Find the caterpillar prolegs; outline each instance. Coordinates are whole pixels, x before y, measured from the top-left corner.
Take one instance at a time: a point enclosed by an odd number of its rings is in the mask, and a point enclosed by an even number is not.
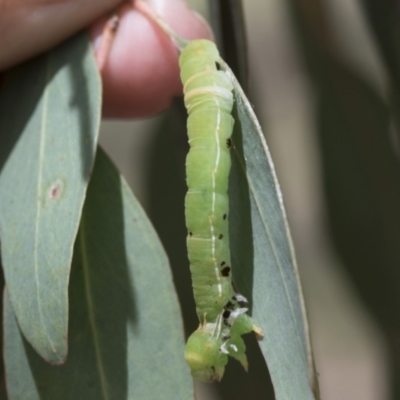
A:
[[[207,40],[197,40],[189,43],[182,51],[179,62],[184,90],[184,101],[189,115],[187,124],[190,148],[186,162],[188,192],[185,199],[185,213],[188,232],[187,244],[196,309],[200,324],[198,329],[189,337],[185,350],[185,357],[190,367],[193,376],[204,381],[221,380],[228,360],[228,355],[240,361],[247,371],[247,359],[242,335],[253,330],[259,335],[263,334],[247,313],[246,299],[235,291],[232,285],[228,224],[229,207],[228,190],[228,180],[231,163],[230,149],[234,120],[231,114],[234,102],[232,81],[227,74],[218,68],[220,57],[215,44]]]

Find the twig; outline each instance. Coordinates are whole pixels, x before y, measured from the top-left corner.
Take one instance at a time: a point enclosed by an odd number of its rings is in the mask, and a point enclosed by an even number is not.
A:
[[[106,64],[112,45],[115,35],[119,25],[119,17],[117,14],[113,14],[106,23],[103,29],[101,36],[100,43],[98,49],[95,54],[96,61],[98,66],[101,72],[103,70]]]
[[[185,46],[190,42],[183,38],[176,32],[155,12],[153,8],[148,5],[148,3],[143,0],[133,0],[133,5],[136,10],[140,12],[144,15],[151,21],[155,23],[162,31],[168,35],[173,42],[176,48],[181,52]]]

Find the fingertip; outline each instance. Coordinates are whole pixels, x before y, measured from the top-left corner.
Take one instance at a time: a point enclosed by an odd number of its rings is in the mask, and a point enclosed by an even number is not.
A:
[[[119,11],[120,23],[102,71],[103,85],[103,117],[119,118],[142,117],[161,112],[169,106],[173,98],[181,93],[182,88],[179,76],[178,53],[168,36],[152,22],[128,4],[124,4]],[[163,19],[179,34],[187,39],[202,38],[212,38],[212,32],[204,20],[196,13],[189,9],[185,2],[178,0],[154,0],[148,2]],[[101,46],[101,32],[106,20],[102,19],[92,26],[91,35],[95,49]]]

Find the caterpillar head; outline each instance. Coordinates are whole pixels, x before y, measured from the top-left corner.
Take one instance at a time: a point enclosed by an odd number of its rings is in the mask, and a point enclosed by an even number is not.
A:
[[[209,333],[197,329],[189,338],[185,350],[185,358],[191,369],[192,376],[199,380],[207,382],[220,381],[224,373],[225,367],[228,361],[228,356],[220,351],[222,343],[221,339],[217,338]]]

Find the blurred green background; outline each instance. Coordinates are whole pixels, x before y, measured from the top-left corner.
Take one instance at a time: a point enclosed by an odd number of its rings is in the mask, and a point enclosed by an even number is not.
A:
[[[398,32],[400,7],[392,0],[247,0],[243,2],[248,34],[250,97],[264,130],[281,184],[297,255],[308,312],[322,399],[327,400],[380,400],[400,398],[399,380],[400,350],[400,267],[400,167],[397,142],[397,70]],[[186,328],[190,331],[197,327],[185,250],[185,228],[183,216],[183,197],[185,190],[184,160],[187,149],[185,138],[184,111],[178,100],[172,111],[148,120],[136,121],[104,121],[99,142],[121,170],[151,218],[169,254],[184,312]],[[235,371],[240,377],[237,387],[198,385],[198,400],[272,398],[270,383],[264,379],[265,364],[255,350],[250,356],[250,374]],[[191,0],[190,4],[207,18],[208,14],[207,2]]]

